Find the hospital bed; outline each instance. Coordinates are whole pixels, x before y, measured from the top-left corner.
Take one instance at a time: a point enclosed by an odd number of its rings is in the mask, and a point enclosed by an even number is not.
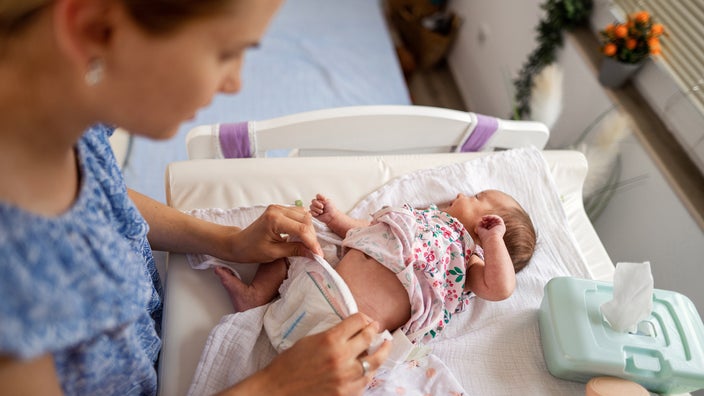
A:
[[[539,235],[539,246],[561,243],[552,249],[565,260],[578,263],[574,269],[557,272],[537,262],[519,274],[517,296],[505,304],[484,305],[480,300],[471,311],[457,315],[458,324],[451,323],[440,342],[438,350],[470,394],[534,394],[549,395],[584,394],[583,384],[553,378],[547,371],[540,347],[537,312],[546,278],[560,274],[611,280],[613,265],[587,217],[582,204],[582,186],[587,170],[586,161],[580,153],[569,151],[541,151],[519,148],[531,145],[542,150],[547,139],[547,129],[538,123],[498,121],[498,130],[486,143],[481,152],[452,153],[477,127],[477,115],[415,106],[375,106],[336,109],[293,115],[239,125],[258,144],[250,146],[250,156],[263,155],[268,149],[279,149],[284,140],[287,149],[299,149],[297,157],[224,159],[218,147],[220,124],[197,127],[189,136],[189,160],[170,164],[166,173],[166,196],[169,205],[186,212],[207,208],[251,207],[273,203],[290,204],[299,199],[306,202],[320,191],[334,198],[340,210],[355,208],[380,187],[427,168],[444,176],[446,167],[469,165],[493,178],[514,173],[521,183],[531,183],[531,167],[514,166],[502,169],[503,158],[537,155],[541,158],[535,172],[544,164],[546,176],[537,181],[548,187],[544,194],[537,188],[521,188],[516,194],[532,194],[534,200],[555,202],[554,210],[544,218],[534,219]],[[212,271],[191,270],[185,255],[169,254],[165,287],[163,343],[159,374],[161,395],[181,395],[187,392],[209,334],[222,317],[232,312],[227,295]],[[243,279],[251,279],[257,266],[237,267]],[[554,233],[547,228],[564,221],[565,232]],[[332,152],[337,156],[308,157],[300,155]],[[427,144],[436,138],[444,149]],[[430,146],[430,153],[423,153],[422,142]],[[320,142],[344,142],[331,146]],[[399,148],[412,154],[397,153]],[[519,147],[509,151],[494,151]],[[511,189],[511,183],[501,186]]]

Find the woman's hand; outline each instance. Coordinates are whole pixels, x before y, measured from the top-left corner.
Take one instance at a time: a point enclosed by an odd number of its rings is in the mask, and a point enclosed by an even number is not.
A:
[[[181,253],[206,253],[226,260],[244,263],[256,263],[269,262],[283,257],[304,255],[306,248],[318,254],[322,253],[312,223],[312,216],[302,208],[270,205],[261,216],[245,229],[208,222],[181,212],[129,189],[130,197],[150,226],[148,238],[153,249]],[[287,242],[283,234],[294,236],[299,242]]]
[[[269,262],[279,258],[293,256],[305,256],[306,249],[322,256],[322,250],[317,240],[310,213],[299,207],[290,207],[275,205],[270,205],[261,216],[246,228],[238,231],[226,238],[226,251],[230,253],[222,258],[244,263],[251,262]],[[287,242],[286,235],[291,236],[301,242]]]
[[[366,351],[378,329],[378,325],[362,314],[354,314],[325,332],[303,338],[276,358],[264,369],[223,394],[246,394],[253,391],[257,394],[280,395],[358,395],[362,394],[375,372],[386,359],[391,347],[390,342],[384,342],[380,348],[370,355],[366,355]],[[369,370],[365,373],[360,358],[368,363]]]

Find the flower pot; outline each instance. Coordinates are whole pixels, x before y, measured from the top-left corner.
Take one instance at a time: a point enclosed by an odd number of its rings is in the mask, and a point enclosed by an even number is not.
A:
[[[601,63],[599,73],[599,82],[604,86],[612,88],[618,88],[625,84],[630,78],[634,74],[639,70],[643,63],[641,62],[633,64],[620,62],[610,57],[605,57]]]

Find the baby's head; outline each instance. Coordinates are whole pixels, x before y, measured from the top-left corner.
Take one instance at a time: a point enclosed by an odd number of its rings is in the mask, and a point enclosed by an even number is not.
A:
[[[505,223],[506,231],[503,238],[516,272],[522,270],[528,263],[534,252],[536,243],[536,233],[530,217],[517,201],[509,195],[497,190],[486,190],[471,196],[460,194],[451,203],[449,207],[443,208],[446,212],[459,220],[471,234],[474,240],[478,242],[478,238],[474,231],[475,227],[485,215],[493,214],[501,217]]]

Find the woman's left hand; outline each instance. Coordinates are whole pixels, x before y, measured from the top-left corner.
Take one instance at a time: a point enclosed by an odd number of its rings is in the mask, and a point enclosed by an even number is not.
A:
[[[370,355],[365,354],[374,336],[378,331],[378,323],[373,323],[364,314],[358,313],[345,319],[333,327],[323,332],[301,338],[290,348],[282,352],[266,367],[234,386],[218,394],[220,396],[233,395],[307,395],[311,396],[326,395],[362,395],[377,370],[387,358],[391,349],[391,343],[385,340],[379,348]]]
[[[269,262],[279,258],[293,256],[305,256],[307,249],[316,254],[322,254],[322,250],[317,240],[310,213],[299,207],[291,207],[275,205],[270,205],[261,216],[246,228],[241,230],[229,238],[229,250],[232,261],[244,263],[251,262]],[[301,242],[288,242],[286,235],[291,236]]]

